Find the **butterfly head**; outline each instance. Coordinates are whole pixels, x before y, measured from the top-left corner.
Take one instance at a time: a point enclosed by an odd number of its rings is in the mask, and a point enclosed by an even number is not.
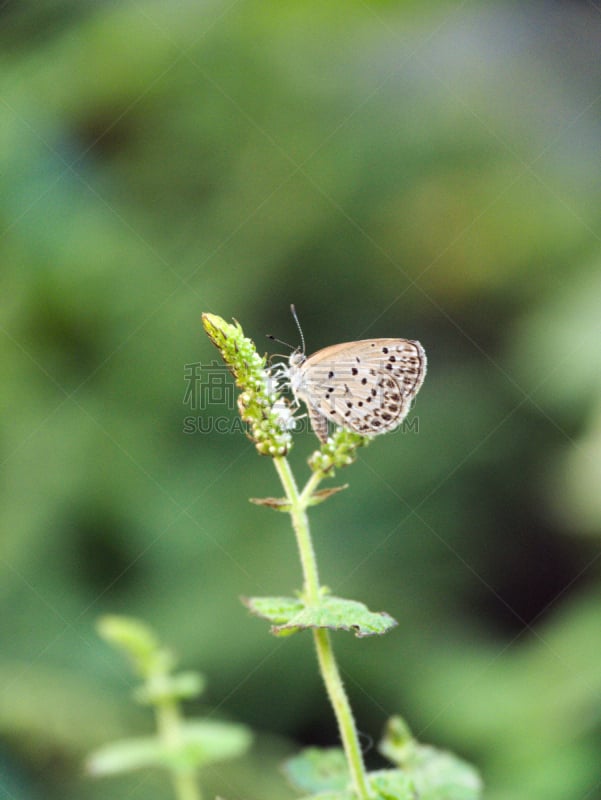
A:
[[[296,368],[300,368],[306,360],[307,357],[305,353],[299,349],[295,349],[289,357],[289,367],[293,369]]]
[[[301,338],[301,347],[297,347],[295,348],[270,334],[268,334],[268,338],[279,343],[291,348],[292,351],[288,359],[288,368],[293,370],[301,367],[307,358],[305,351],[305,343],[303,334],[294,305],[292,304],[290,308]]]
[[[291,348],[292,352],[288,358],[288,367],[280,365],[278,368],[279,378],[284,377],[287,383],[295,394],[303,385],[305,378],[301,368],[307,359],[305,351],[305,346],[304,337],[298,319],[294,305],[291,305],[291,311],[299,331],[301,339],[302,346],[295,348],[270,334],[267,336],[272,340]]]

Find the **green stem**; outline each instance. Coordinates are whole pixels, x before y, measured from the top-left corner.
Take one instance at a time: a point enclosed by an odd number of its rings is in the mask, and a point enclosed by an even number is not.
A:
[[[334,654],[329,634],[326,629],[313,629],[313,635],[317,653],[319,665],[329,698],[334,710],[355,790],[358,796],[364,800],[371,796],[364,765],[356,728],[355,722]]]
[[[164,744],[168,747],[176,747],[180,744],[182,723],[177,702],[172,699],[166,699],[155,705],[155,713],[159,735]],[[171,778],[175,796],[179,800],[202,800],[202,796],[196,779],[194,769],[183,767],[172,767],[171,772]]]
[[[320,598],[320,586],[316,558],[311,538],[306,510],[307,496],[301,502],[301,497],[289,464],[285,457],[276,457],[274,462],[291,508],[290,513],[299,551],[304,579],[303,595],[307,605],[318,605]]]
[[[369,800],[371,795],[362,756],[355,722],[334,654],[329,634],[326,629],[314,628],[313,634],[319,665],[329,699],[334,711],[352,779],[355,792],[360,800]],[[273,459],[290,505],[290,512],[299,550],[304,579],[304,599],[307,604],[318,604],[320,597],[320,587],[315,554],[312,542],[306,510],[312,493],[323,477],[318,473],[314,473],[300,494],[288,462],[283,456]]]
[[[314,472],[303,489],[300,496],[300,500],[302,504],[306,507],[307,506],[311,496],[317,488],[319,484],[323,479],[323,475],[318,472]]]

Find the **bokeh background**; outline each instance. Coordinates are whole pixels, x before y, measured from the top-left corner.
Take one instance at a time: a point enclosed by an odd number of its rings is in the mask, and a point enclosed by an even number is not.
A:
[[[372,746],[389,715],[402,711],[420,738],[456,751],[480,766],[490,800],[593,800],[601,797],[601,9],[595,2],[339,1],[88,2],[72,0],[5,0],[0,5],[1,503],[0,796],[9,800],[93,800],[171,797],[162,775],[91,782],[81,767],[87,751],[113,738],[151,730],[151,719],[129,701],[132,679],[123,661],[96,637],[95,619],[107,611],[142,616],[176,649],[184,666],[205,672],[210,689],[190,711],[243,721],[258,732],[252,755],[209,772],[207,797],[285,800],[294,796],[277,770],[280,758],[306,744],[335,745],[336,730],[317,674],[309,635],[276,640],[239,603],[239,595],[287,593],[300,586],[300,570],[286,517],[249,505],[247,497],[279,494],[275,471],[240,433],[184,434],[184,418],[225,414],[219,404],[201,412],[184,403],[186,364],[210,364],[216,355],[199,326],[202,310],[236,318],[266,351],[265,332],[298,343],[288,304],[296,302],[310,351],[337,342],[382,335],[420,338],[429,355],[429,373],[414,410],[417,428],[379,438],[340,479],[352,488],[313,512],[321,575],[334,591],[395,615],[400,626],[385,637],[360,641],[340,633],[334,639],[372,766],[380,764]],[[300,433],[290,459],[301,477],[315,440]]]

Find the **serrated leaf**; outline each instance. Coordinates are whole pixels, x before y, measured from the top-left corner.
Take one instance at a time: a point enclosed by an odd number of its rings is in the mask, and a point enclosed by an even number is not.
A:
[[[284,597],[254,597],[248,598],[242,597],[242,601],[249,609],[254,614],[274,624],[281,624],[287,622],[296,614],[303,610],[304,606],[303,602],[300,598]]]
[[[243,600],[252,613],[272,623],[272,633],[279,635],[298,629],[319,628],[350,631],[360,638],[367,636],[384,634],[398,623],[385,612],[371,612],[363,603],[324,595],[317,606],[307,606],[301,598],[280,597],[262,598],[247,598]]]
[[[88,759],[87,766],[89,773],[98,776],[114,775],[151,767],[158,767],[168,769],[179,769],[185,767],[197,767],[242,755],[250,745],[252,738],[249,730],[242,725],[205,720],[198,721],[190,720],[182,723],[180,743],[176,746],[165,744],[156,737],[140,737],[117,741],[95,751]]]
[[[291,508],[290,503],[287,498],[278,498],[268,497],[266,498],[249,498],[249,501],[254,504],[271,508],[280,511],[289,512]]]
[[[283,769],[286,776],[292,785],[300,791],[319,792],[346,789],[350,781],[350,776],[344,752],[339,748],[307,748],[298,755],[284,762]]]
[[[476,769],[466,762],[449,752],[440,750],[428,745],[422,745],[413,739],[405,722],[399,717],[394,717],[389,721],[384,739],[380,746],[380,751],[394,763],[401,767],[404,773],[410,776],[416,787],[420,800],[479,800],[482,792],[482,782]]]
[[[307,606],[289,622],[275,627],[276,631],[284,630],[289,627],[306,628],[327,628],[335,630],[347,630],[352,632],[359,638],[371,635],[382,635],[397,624],[395,620],[385,612],[372,612],[361,602],[334,597],[327,597],[322,599],[320,605],[313,607]]]

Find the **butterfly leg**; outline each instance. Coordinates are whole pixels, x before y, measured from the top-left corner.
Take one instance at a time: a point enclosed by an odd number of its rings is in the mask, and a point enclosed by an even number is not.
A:
[[[322,444],[326,444],[328,437],[328,423],[326,418],[309,405],[308,407],[308,411],[312,429]]]
[[[271,366],[266,369],[268,377],[268,386],[270,391],[280,393],[286,385],[288,378],[288,371],[286,366],[278,363]]]

